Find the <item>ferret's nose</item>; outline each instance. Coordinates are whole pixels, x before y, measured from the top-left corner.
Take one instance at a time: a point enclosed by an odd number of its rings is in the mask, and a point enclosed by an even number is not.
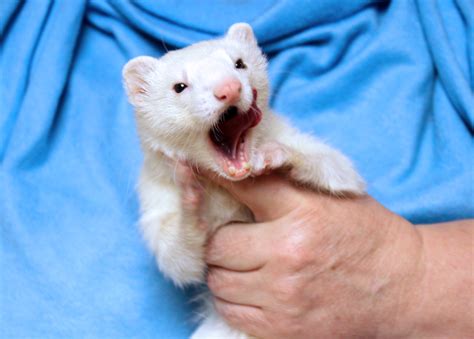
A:
[[[233,78],[230,78],[223,81],[214,88],[214,95],[218,100],[228,104],[232,104],[236,102],[240,97],[240,95],[242,88],[241,82],[237,79]]]

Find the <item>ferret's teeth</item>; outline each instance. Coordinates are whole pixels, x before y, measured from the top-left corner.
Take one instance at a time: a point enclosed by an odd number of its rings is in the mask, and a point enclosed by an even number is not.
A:
[[[243,164],[243,168],[247,171],[249,171],[251,168],[251,164],[248,162],[244,162]]]
[[[245,159],[244,151],[242,150],[240,150],[239,153],[239,157],[241,161],[244,161]]]
[[[234,166],[230,166],[229,168],[228,166],[228,171],[229,175],[234,176],[235,176],[236,172],[236,168]]]

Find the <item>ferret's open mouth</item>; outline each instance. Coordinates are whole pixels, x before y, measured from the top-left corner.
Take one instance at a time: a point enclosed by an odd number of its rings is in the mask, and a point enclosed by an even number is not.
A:
[[[262,118],[262,114],[256,103],[257,92],[253,89],[253,101],[251,107],[245,112],[240,111],[236,106],[230,106],[222,113],[217,124],[209,131],[209,136],[212,144],[217,151],[218,161],[226,174],[235,179],[241,179],[247,176],[251,170],[251,165],[248,161],[248,149],[246,141],[246,137],[249,129],[257,125]]]

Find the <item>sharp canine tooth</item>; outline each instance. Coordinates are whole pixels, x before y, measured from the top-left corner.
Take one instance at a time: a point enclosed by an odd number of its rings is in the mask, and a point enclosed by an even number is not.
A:
[[[233,166],[229,166],[228,171],[228,173],[232,176],[234,176],[236,173],[236,168]]]

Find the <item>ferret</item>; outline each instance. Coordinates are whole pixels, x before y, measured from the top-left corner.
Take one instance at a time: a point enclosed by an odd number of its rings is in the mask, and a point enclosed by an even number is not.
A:
[[[124,84],[130,103],[134,106],[138,131],[144,155],[144,162],[138,185],[141,213],[140,225],[144,238],[156,257],[159,269],[178,286],[205,283],[206,266],[204,256],[206,240],[217,228],[230,222],[255,222],[249,209],[235,200],[229,193],[210,181],[200,177],[198,182],[183,163],[208,170],[230,181],[238,181],[270,171],[285,168],[288,179],[312,189],[336,195],[360,195],[364,193],[364,182],[346,156],[311,136],[300,132],[269,109],[269,82],[267,74],[267,60],[258,45],[252,29],[247,23],[238,23],[231,26],[223,37],[197,43],[182,49],[168,52],[160,58],[142,56],[132,59],[123,68]],[[207,311],[192,338],[248,338],[247,335],[229,327],[213,308],[209,297]]]

